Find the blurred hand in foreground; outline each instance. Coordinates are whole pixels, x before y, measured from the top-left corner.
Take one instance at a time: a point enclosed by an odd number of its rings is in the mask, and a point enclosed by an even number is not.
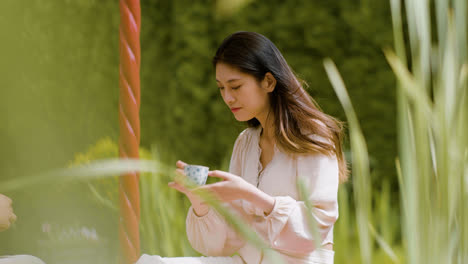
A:
[[[7,229],[15,222],[17,217],[16,216],[13,212],[12,205],[12,200],[8,197],[2,194],[0,194],[0,231],[3,231]]]

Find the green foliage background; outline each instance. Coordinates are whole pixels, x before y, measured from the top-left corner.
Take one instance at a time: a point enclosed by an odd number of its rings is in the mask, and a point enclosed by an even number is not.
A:
[[[339,68],[348,88],[368,144],[372,169],[372,185],[377,194],[386,186],[392,206],[397,207],[397,183],[394,164],[396,154],[395,127],[395,81],[382,53],[382,47],[393,45],[388,1],[323,1],[317,0],[289,1],[251,1],[235,13],[225,13],[218,9],[214,0],[196,1],[180,0],[166,1],[142,0],[141,63],[141,147],[158,149],[167,163],[173,164],[179,159],[189,163],[204,164],[214,168],[222,168],[230,154],[235,139],[244,126],[236,121],[222,100],[215,83],[211,59],[222,40],[231,33],[242,30],[260,32],[275,43],[297,74],[309,83],[309,91],[326,113],[344,120],[344,114],[324,71],[322,61],[324,57],[331,57]],[[101,138],[107,136],[116,141],[118,137],[118,44],[119,10],[118,1],[104,0],[49,0],[4,0],[0,5],[0,30],[5,36],[0,47],[0,85],[2,92],[0,99],[0,179],[4,180],[32,174],[47,169],[64,166],[79,152],[84,152]],[[44,207],[60,208],[74,216],[82,215],[70,206],[71,201],[58,199],[62,194],[51,186],[39,186],[35,189],[6,194],[13,198],[19,219],[16,228],[0,234],[0,254],[19,254],[18,246],[23,236],[39,231],[41,223],[48,219],[61,216],[45,212]],[[24,250],[34,253],[37,249],[33,243]],[[95,209],[90,202],[82,211]],[[83,203],[78,194],[75,203]]]

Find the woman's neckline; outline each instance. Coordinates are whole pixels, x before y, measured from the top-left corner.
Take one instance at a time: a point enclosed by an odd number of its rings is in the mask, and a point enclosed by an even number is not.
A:
[[[271,167],[271,165],[275,159],[279,151],[277,147],[276,142],[273,145],[273,149],[274,151],[272,159],[268,162],[264,168],[261,162],[262,147],[261,149],[260,145],[260,136],[263,129],[261,125],[259,125],[259,127],[257,128],[257,132],[256,143],[258,156],[257,154],[257,160],[259,168],[258,173],[258,178],[262,174],[267,170],[267,168]]]

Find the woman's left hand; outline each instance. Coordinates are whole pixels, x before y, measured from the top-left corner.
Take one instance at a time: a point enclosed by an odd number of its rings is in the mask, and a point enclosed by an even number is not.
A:
[[[253,192],[255,187],[246,181],[242,178],[236,175],[222,171],[216,170],[208,172],[208,176],[215,177],[223,179],[223,181],[218,182],[197,187],[192,190],[194,191],[201,190],[211,192],[217,198],[222,202],[230,202],[234,200],[243,199],[247,197]]]

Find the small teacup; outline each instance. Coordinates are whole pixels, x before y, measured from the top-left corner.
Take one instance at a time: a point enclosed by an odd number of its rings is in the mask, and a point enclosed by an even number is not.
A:
[[[208,175],[209,167],[198,165],[189,165],[187,164],[184,168],[184,172],[189,179],[193,182],[198,185],[203,185],[206,183]]]

